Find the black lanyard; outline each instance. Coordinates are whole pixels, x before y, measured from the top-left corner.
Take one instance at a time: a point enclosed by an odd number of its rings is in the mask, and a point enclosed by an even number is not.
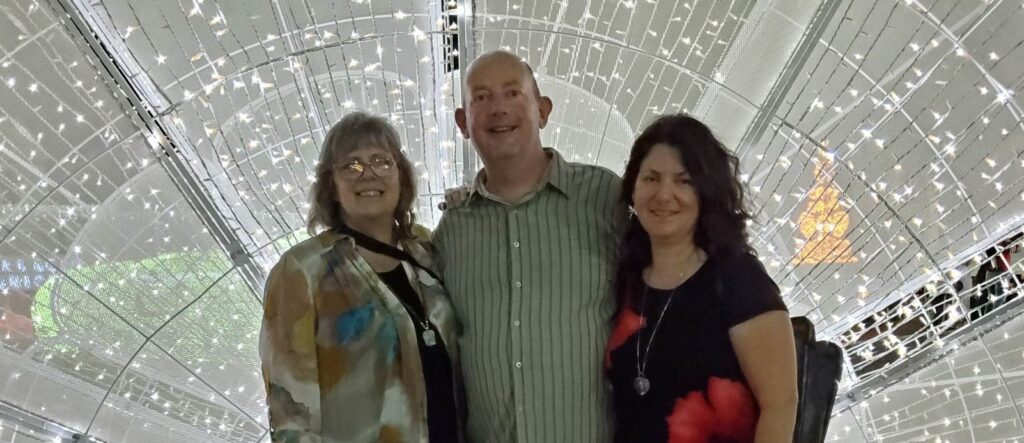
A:
[[[413,266],[423,270],[436,280],[440,282],[441,278],[432,270],[420,264],[412,255],[407,252],[382,242],[367,235],[355,230],[344,224],[343,224],[334,229],[339,233],[351,236],[355,240],[356,244],[370,251],[386,255],[397,260],[407,262]]]

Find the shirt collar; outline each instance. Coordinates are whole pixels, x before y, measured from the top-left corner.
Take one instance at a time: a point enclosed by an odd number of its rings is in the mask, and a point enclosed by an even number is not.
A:
[[[570,180],[570,173],[568,164],[558,151],[552,148],[544,148],[545,152],[551,160],[548,165],[546,176],[538,186],[531,194],[532,194],[542,189],[549,184],[557,191],[568,198],[572,197],[569,186]],[[477,174],[470,189],[470,193],[467,197],[466,202],[470,203],[473,198],[480,197],[487,198],[492,200],[501,201],[488,191],[485,186],[486,176],[486,169],[481,169]]]
[[[321,245],[327,247],[332,247],[337,242],[343,240],[349,241],[354,245],[354,239],[347,235],[340,233],[333,229],[327,229],[322,231],[315,236],[320,242]]]

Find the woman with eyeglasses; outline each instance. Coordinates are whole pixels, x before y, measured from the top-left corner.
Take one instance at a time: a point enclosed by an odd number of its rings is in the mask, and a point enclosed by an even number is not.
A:
[[[308,227],[313,236],[285,252],[270,273],[265,290],[265,309],[259,347],[266,386],[273,442],[460,442],[460,416],[456,402],[457,356],[454,315],[444,288],[433,272],[426,229],[415,224],[411,207],[416,195],[413,166],[402,153],[398,133],[385,119],[356,111],[342,119],[326,135],[312,188]]]

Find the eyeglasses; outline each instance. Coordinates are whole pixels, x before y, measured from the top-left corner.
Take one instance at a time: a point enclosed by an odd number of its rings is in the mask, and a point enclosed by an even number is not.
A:
[[[359,160],[355,160],[349,163],[336,167],[336,170],[341,178],[347,180],[356,180],[362,177],[366,170],[372,170],[373,174],[381,178],[391,177],[396,173],[397,169],[395,161],[389,158],[375,156],[368,162],[363,162]]]

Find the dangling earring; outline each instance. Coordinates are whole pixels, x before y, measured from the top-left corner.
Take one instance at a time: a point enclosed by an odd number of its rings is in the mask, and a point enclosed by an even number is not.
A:
[[[632,205],[628,207],[628,218],[630,219],[634,218],[636,214],[634,206],[633,207]]]

